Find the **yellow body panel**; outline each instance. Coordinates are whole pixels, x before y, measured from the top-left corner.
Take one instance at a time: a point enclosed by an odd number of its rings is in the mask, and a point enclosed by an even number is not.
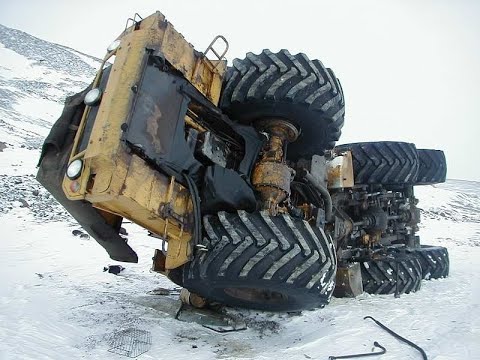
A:
[[[161,13],[157,12],[124,31],[119,38],[121,42],[115,53],[115,58],[91,133],[87,148],[82,153],[77,153],[77,145],[74,146],[70,159],[81,158],[85,164],[81,176],[75,180],[64,177],[63,190],[69,200],[86,200],[95,207],[131,220],[168,241],[168,248],[165,269],[173,269],[187,262],[191,254],[190,242],[193,229],[192,201],[188,190],[170,177],[155,170],[139,157],[129,152],[122,140],[122,124],[126,123],[131,109],[135,94],[132,89],[140,80],[146,48],[157,51],[202,93],[216,105],[219,99],[222,80],[226,67],[226,61],[204,61],[202,53],[196,52],[190,44],[172,26]],[[87,106],[74,143],[79,143],[89,109]],[[102,68],[96,78],[97,84],[100,80]],[[213,68],[212,63],[219,66]]]

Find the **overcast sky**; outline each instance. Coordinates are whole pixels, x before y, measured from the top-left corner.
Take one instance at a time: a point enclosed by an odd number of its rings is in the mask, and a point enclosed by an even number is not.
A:
[[[448,178],[480,180],[480,0],[386,0],[274,1],[152,0],[87,0],[77,1],[55,0],[0,0],[0,23],[25,31],[38,37],[65,45],[98,57],[103,57],[106,47],[123,30],[126,20],[136,12],[145,17],[156,10],[162,11],[178,30],[199,50],[203,50],[215,35],[222,34],[230,41],[229,61],[250,51],[257,53],[266,48],[276,51],[286,47],[291,53],[304,52],[312,59],[318,58],[327,66],[332,68],[340,79],[346,96],[346,122],[340,143],[361,141],[394,140],[414,142],[418,148],[437,148],[445,151],[448,163]]]

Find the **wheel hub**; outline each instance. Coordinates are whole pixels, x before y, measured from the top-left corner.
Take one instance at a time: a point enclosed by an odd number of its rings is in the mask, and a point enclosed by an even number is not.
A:
[[[254,168],[252,178],[252,183],[259,194],[262,204],[262,208],[269,211],[270,215],[276,215],[279,211],[279,204],[286,199],[290,194],[290,183],[295,171],[288,166],[285,161],[287,144],[294,141],[298,138],[299,133],[295,126],[282,119],[270,118],[257,121],[255,125],[258,131],[268,134],[268,141],[265,146],[261,157]]]

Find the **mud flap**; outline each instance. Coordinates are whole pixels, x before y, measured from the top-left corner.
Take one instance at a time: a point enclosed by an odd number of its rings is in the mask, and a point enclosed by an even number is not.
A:
[[[363,293],[363,287],[360,264],[358,263],[351,263],[337,266],[336,280],[336,284],[333,295],[338,298],[346,297],[351,298],[357,297]]]
[[[84,109],[83,100],[85,94],[88,89],[67,99],[62,114],[53,127],[44,144],[38,167],[37,179],[52,195],[99,244],[104,247],[111,259],[124,262],[138,262],[138,256],[119,234],[113,226],[107,223],[104,217],[89,203],[85,201],[74,201],[67,199],[62,189],[62,183],[66,169],[77,127]]]

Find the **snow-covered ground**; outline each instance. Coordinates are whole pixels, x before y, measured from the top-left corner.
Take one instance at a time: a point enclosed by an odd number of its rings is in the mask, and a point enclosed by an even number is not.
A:
[[[89,64],[72,66],[82,63],[82,57],[72,50],[33,38],[26,34],[0,26],[0,94],[0,229],[2,233],[0,244],[0,359],[118,359],[123,357],[108,351],[111,335],[120,329],[134,327],[152,332],[152,348],[138,359],[325,359],[329,356],[371,351],[373,342],[377,341],[388,349],[381,359],[421,359],[419,353],[393,338],[363,316],[371,315],[424,348],[430,359],[480,359],[480,275],[476,267],[480,258],[480,183],[453,180],[438,186],[419,187],[416,192],[421,201],[423,217],[420,235],[424,244],[448,246],[452,270],[448,279],[424,281],[419,292],[399,297],[363,295],[354,299],[334,299],[326,308],[295,315],[262,313],[256,311],[234,310],[229,311],[244,318],[248,326],[246,331],[220,334],[198,325],[177,321],[152,305],[156,298],[148,292],[160,287],[173,288],[173,284],[163,277],[149,271],[153,249],[159,247],[158,242],[133,225],[125,224],[130,242],[141,258],[139,264],[127,264],[125,270],[118,276],[103,272],[103,266],[114,263],[94,240],[71,234],[79,227],[33,178],[42,137],[46,134],[51,123],[60,113],[64,97],[85,85],[94,70]],[[70,64],[71,74],[62,65]]]

